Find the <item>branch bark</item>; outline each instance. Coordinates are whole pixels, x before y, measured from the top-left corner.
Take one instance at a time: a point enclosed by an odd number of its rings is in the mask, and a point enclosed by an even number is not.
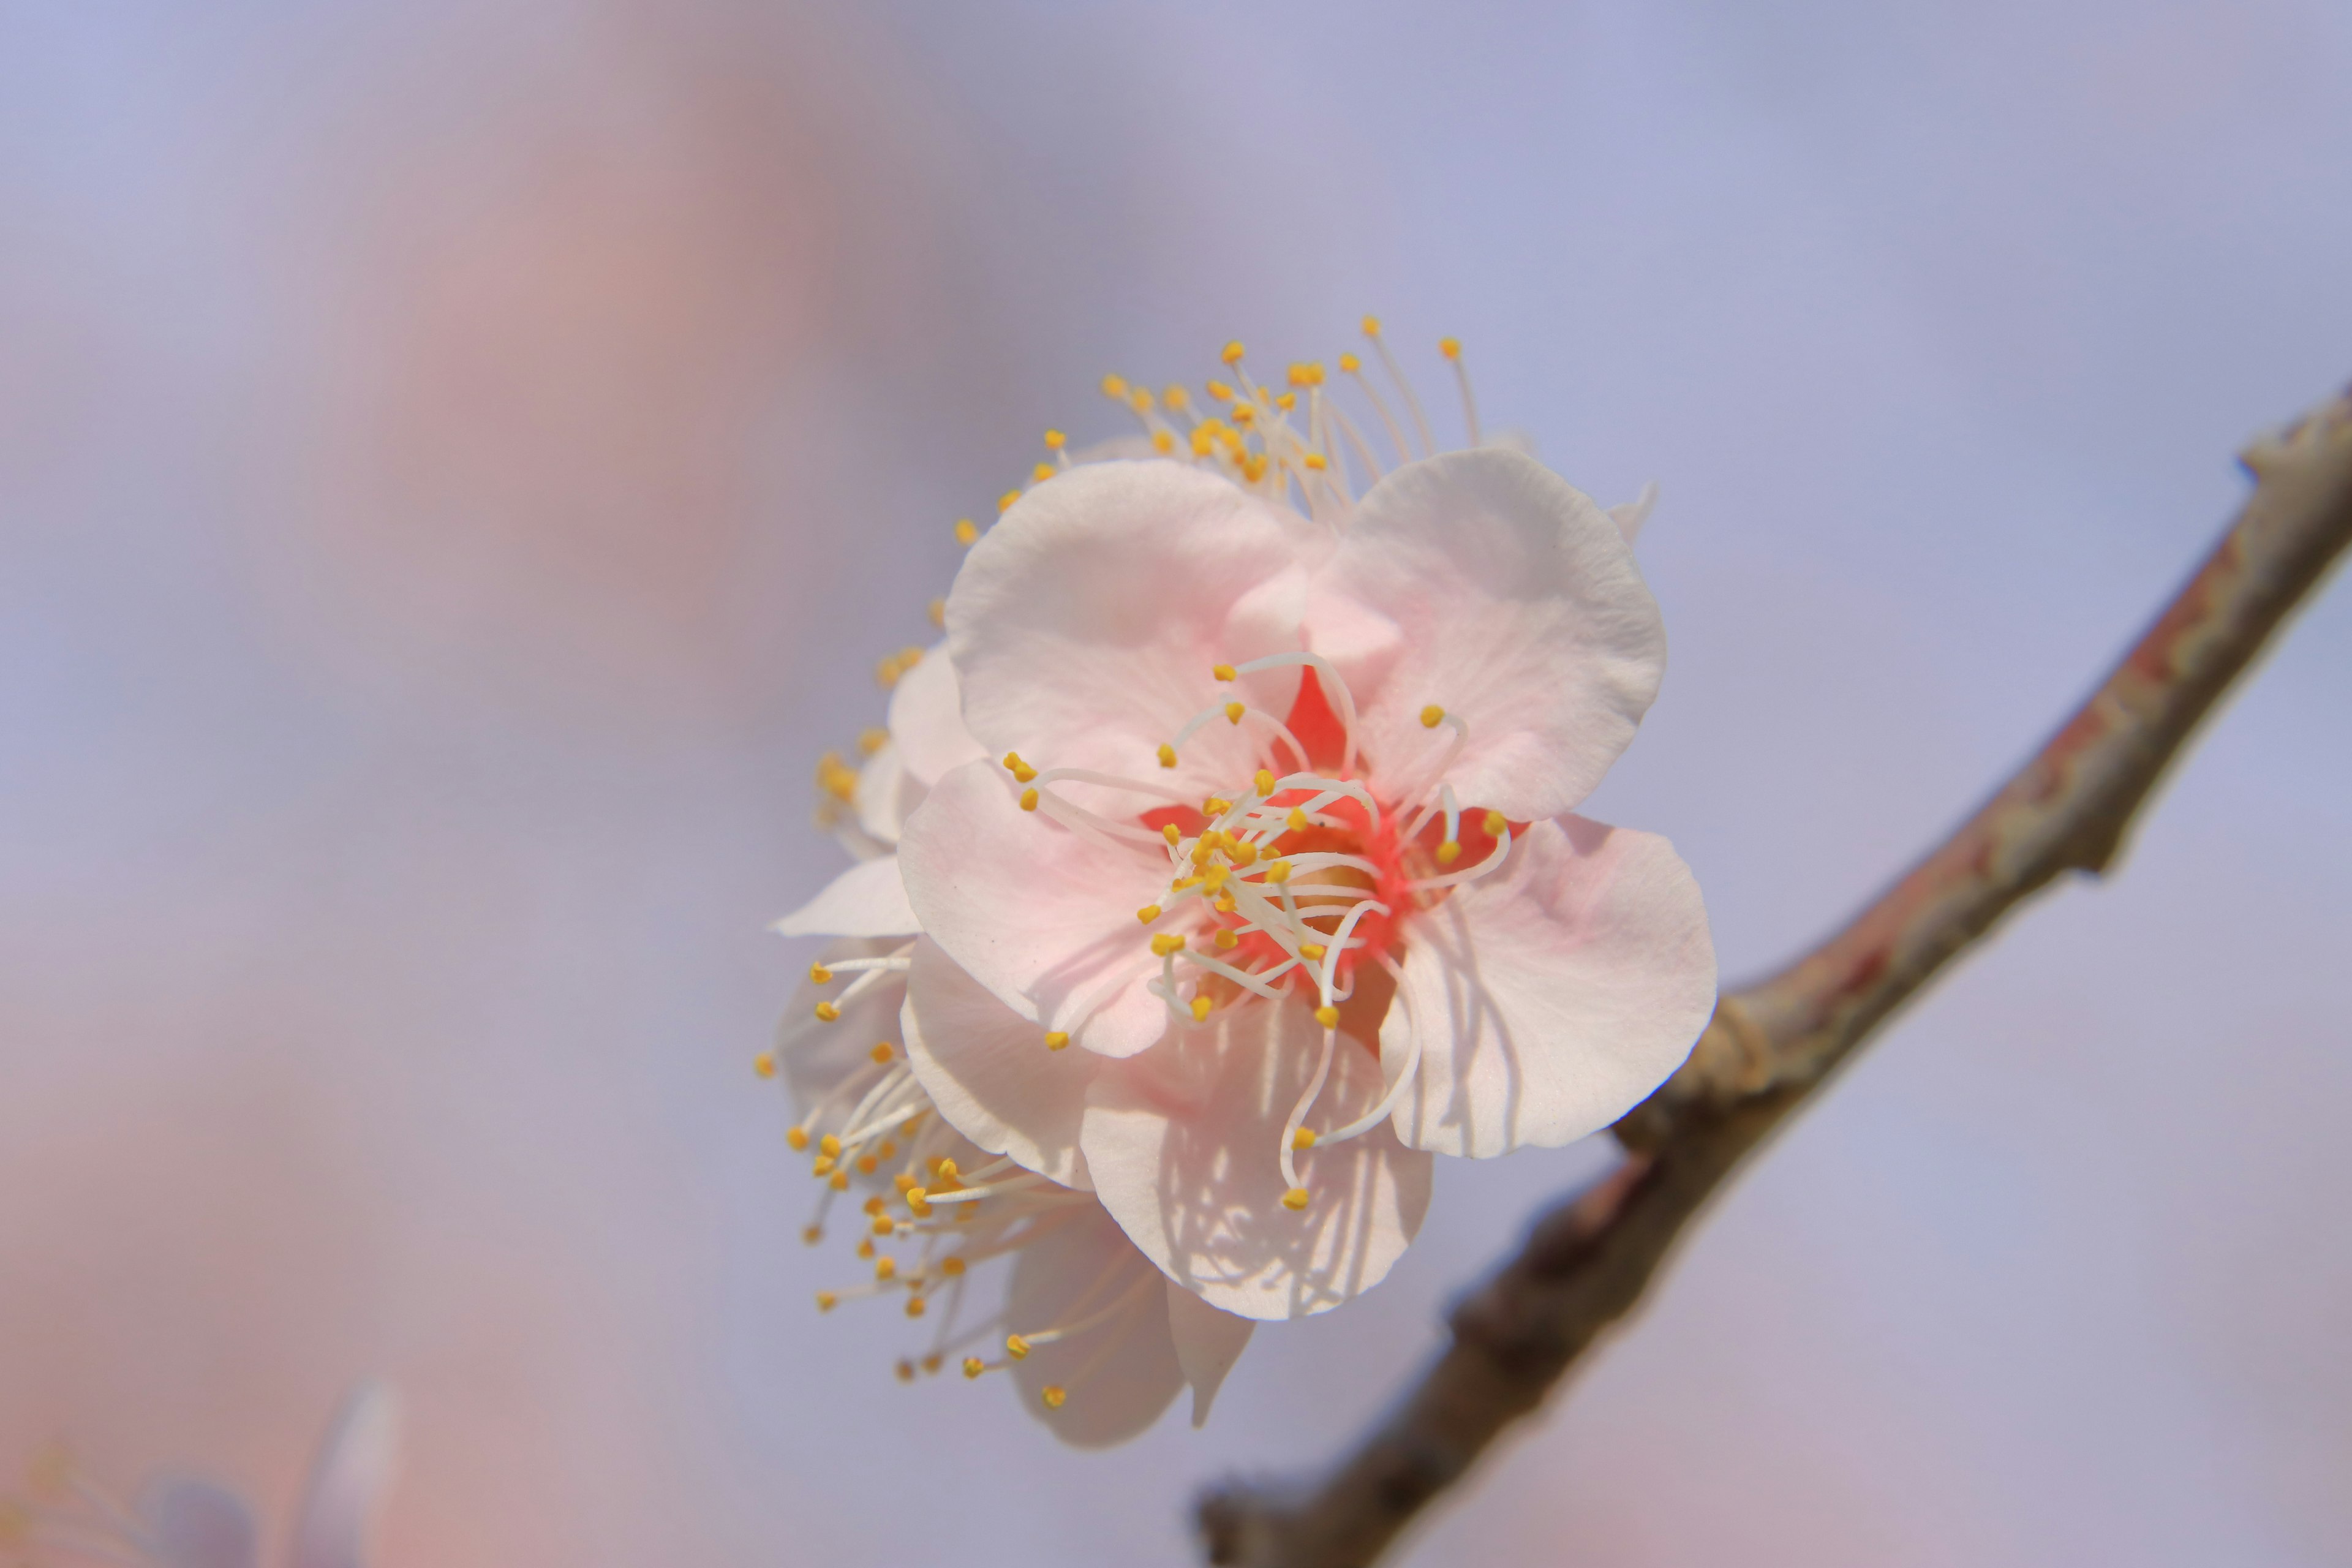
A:
[[[1464,1477],[1496,1437],[1536,1409],[1607,1328],[1635,1307],[1684,1229],[1750,1152],[1934,975],[2021,902],[2068,869],[2099,875],[2112,868],[2137,812],[2199,723],[2352,540],[2352,391],[2242,454],[2257,484],[2240,514],[2203,563],[2089,700],[1985,805],[1843,929],[1778,974],[1725,995],[1685,1065],[1614,1129],[1627,1156],[1610,1175],[1540,1215],[1521,1250],[1454,1309],[1451,1345],[1335,1468],[1309,1484],[1228,1481],[1202,1498],[1198,1518],[1211,1563],[1257,1568],[1361,1568],[1375,1562],[1427,1504]]]

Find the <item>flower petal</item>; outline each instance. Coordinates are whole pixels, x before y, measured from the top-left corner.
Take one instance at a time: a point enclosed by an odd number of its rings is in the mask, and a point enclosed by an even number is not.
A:
[[[1206,1425],[1212,1404],[1225,1377],[1246,1346],[1255,1329],[1255,1321],[1216,1309],[1172,1280],[1164,1280],[1168,1314],[1178,1362],[1193,1394],[1192,1423],[1196,1429]]]
[[[869,757],[858,775],[853,800],[858,826],[866,841],[880,847],[885,855],[894,848],[906,817],[920,802],[926,787],[908,773],[897,745],[887,742]]]
[[[1202,1026],[1174,1030],[1152,1050],[1097,1077],[1080,1140],[1099,1196],[1136,1244],[1175,1281],[1225,1311],[1265,1321],[1326,1311],[1381,1279],[1408,1246],[1427,1209],[1432,1166],[1429,1155],[1402,1147],[1387,1124],[1354,1140],[1307,1150],[1296,1161],[1312,1200],[1303,1212],[1284,1207],[1278,1145],[1289,1111],[1311,1078],[1323,1034],[1303,1004],[1245,1003]],[[1321,1131],[1371,1110],[1382,1092],[1381,1071],[1370,1051],[1344,1034],[1338,1041],[1328,1081],[1305,1125]]]
[[[916,943],[902,1023],[908,1061],[940,1113],[951,1126],[989,1153],[1004,1155],[1065,1185],[1086,1190],[1090,1184],[1077,1142],[1087,1088],[1105,1058],[1086,1051],[1046,1048],[1040,1026],[1014,1012],[957,965],[928,938]]]
[[[1594,502],[1528,457],[1492,447],[1449,453],[1396,469],[1370,490],[1313,592],[1307,620],[1311,645],[1340,664],[1361,713],[1360,741],[1375,776],[1391,795],[1417,795],[1433,783],[1452,731],[1423,727],[1422,710],[1434,704],[1466,722],[1468,742],[1445,773],[1464,804],[1495,807],[1519,820],[1566,812],[1595,786],[1628,742],[1659,687],[1666,648],[1660,615],[1616,523]]]
[[[156,1480],[142,1490],[136,1511],[153,1549],[152,1561],[162,1568],[256,1568],[259,1559],[257,1529],[250,1510],[240,1497],[214,1482],[196,1478],[173,1477]]]
[[[324,1441],[313,1466],[298,1517],[289,1558],[290,1568],[361,1568],[367,1557],[367,1539],[374,1510],[393,1474],[397,1439],[397,1407],[390,1390],[379,1384],[364,1384],[352,1394]]]
[[[992,761],[957,768],[943,777],[908,824],[898,857],[919,927],[974,979],[1042,1029],[1068,1032],[1086,1049],[1108,1056],[1128,1056],[1150,1047],[1166,1030],[1167,1005],[1144,987],[1160,968],[1132,912],[1165,891],[1165,858],[1108,844],[1055,823],[1045,811],[1023,812],[1011,776]]]
[[[1287,712],[1299,679],[1296,667],[1261,672],[1234,686],[1215,681],[1213,667],[1298,648],[1307,560],[1327,545],[1310,524],[1213,474],[1173,461],[1098,463],[1063,472],[1029,492],[970,552],[947,601],[948,644],[963,689],[963,719],[991,755],[1013,749],[1039,767],[1086,767],[1202,791],[1234,785],[1256,767],[1254,730],[1213,721],[1189,742],[1175,773],[1160,769],[1157,750],[1194,716],[1236,697],[1277,717]]]
[[[800,909],[774,922],[771,929],[784,936],[822,935],[865,936],[911,935],[922,930],[908,901],[898,856],[886,856],[851,867]]]
[[[1079,1447],[1108,1447],[1149,1428],[1185,1384],[1173,1342],[1161,1279],[1099,1207],[1075,1207],[1021,1251],[1010,1281],[1005,1321],[1016,1334],[1038,1334],[1109,1310],[1108,1318],[1065,1339],[1035,1346],[1010,1367],[1025,1407],[1066,1442]],[[1066,1394],[1058,1407],[1047,1405],[1043,1395],[1050,1385]]]
[[[1655,506],[1660,489],[1654,480],[1646,483],[1634,501],[1613,505],[1606,510],[1628,545],[1633,545]]]
[[[1408,1145],[1443,1153],[1488,1157],[1523,1145],[1560,1146],[1612,1124],[1680,1066],[1711,1014],[1717,977],[1704,905],[1694,877],[1665,838],[1571,816],[1531,824],[1501,870],[1412,919],[1398,996],[1382,1027],[1383,1058],[1395,1063],[1409,1047],[1407,1029],[1421,1032],[1418,1084],[1400,1100],[1392,1124]]]
[[[888,730],[908,776],[925,789],[953,768],[985,756],[983,750],[963,724],[961,689],[944,641],[932,647],[917,664],[901,675],[892,690],[887,717]]]

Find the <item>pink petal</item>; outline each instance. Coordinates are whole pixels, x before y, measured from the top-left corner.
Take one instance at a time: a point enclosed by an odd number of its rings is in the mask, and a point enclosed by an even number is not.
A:
[[[898,856],[887,856],[851,867],[800,909],[774,922],[772,929],[785,936],[819,935],[864,936],[910,935],[921,930],[908,899]]]
[[[963,723],[960,686],[943,641],[928,650],[917,665],[901,675],[892,691],[887,720],[889,733],[908,776],[919,786],[928,787],[949,771],[986,755]]]
[[[136,1510],[153,1551],[152,1559],[142,1552],[140,1562],[152,1562],[159,1568],[256,1568],[259,1559],[257,1530],[249,1508],[238,1495],[207,1479],[172,1476],[150,1484],[141,1497]],[[26,1563],[48,1559],[16,1558],[12,1552],[10,1561]],[[122,1561],[110,1552],[104,1561]]]
[[[1150,1046],[1166,1029],[1167,1005],[1144,987],[1160,968],[1133,912],[1165,892],[1165,858],[1111,846],[1018,806],[1018,786],[998,763],[982,761],[949,772],[908,823],[899,853],[908,898],[924,931],[971,976],[1041,1029],[1068,1032],[1079,1047],[1106,1056],[1128,1056]]]
[[[907,816],[919,804],[926,788],[908,773],[897,746],[887,742],[860,768],[853,801],[858,826],[866,842],[880,847],[885,855],[894,848]],[[860,855],[861,859],[879,857]]]
[[[1254,1321],[1216,1309],[1172,1280],[1163,1280],[1168,1314],[1178,1362],[1193,1394],[1192,1423],[1196,1429],[1206,1425],[1212,1404],[1225,1377],[1246,1347],[1255,1328]]]
[[[1434,704],[1467,722],[1468,744],[1446,772],[1464,805],[1496,807],[1517,820],[1566,812],[1591,792],[1631,739],[1662,678],[1666,647],[1659,613],[1616,523],[1591,500],[1531,458],[1507,449],[1490,448],[1445,454],[1394,470],[1369,493],[1315,589],[1307,621],[1313,647],[1341,663],[1362,715],[1361,741],[1377,779],[1395,791],[1425,789],[1452,734],[1423,726],[1423,709]]]
[[[1077,1142],[1087,1087],[1106,1058],[1083,1050],[1046,1048],[1040,1026],[1014,1012],[956,965],[933,942],[922,939],[915,947],[902,1022],[909,1064],[943,1119],[982,1150],[1005,1156],[1065,1185],[1086,1190],[1090,1184]]]
[[[1083,767],[1172,784],[1189,793],[1234,786],[1256,767],[1249,730],[1213,721],[1185,746],[1181,768],[1163,773],[1156,751],[1195,715],[1236,697],[1277,716],[1286,713],[1299,679],[1296,668],[1261,672],[1234,686],[1215,681],[1212,668],[1298,647],[1307,559],[1323,546],[1312,526],[1210,473],[1173,461],[1108,462],[1070,469],[1031,490],[970,552],[947,601],[948,644],[963,689],[963,719],[992,757],[1013,749],[1038,767]]]
[[[1129,1439],[1152,1425],[1185,1384],[1173,1342],[1161,1280],[1099,1207],[1073,1207],[1020,1253],[1010,1281],[1005,1322],[1014,1333],[1039,1333],[1117,1306],[1108,1319],[1066,1339],[1035,1346],[1010,1367],[1024,1406],[1064,1441],[1078,1447],[1105,1447]],[[1047,1406],[1042,1394],[1048,1385],[1063,1388],[1068,1397],[1058,1408]]]
[[[1202,1025],[1173,1031],[1155,1049],[1097,1078],[1081,1141],[1099,1198],[1139,1247],[1173,1279],[1214,1307],[1255,1320],[1284,1319],[1325,1311],[1380,1281],[1407,1247],[1427,1208],[1432,1168],[1429,1155],[1402,1147],[1386,1124],[1359,1138],[1307,1151],[1297,1161],[1312,1200],[1303,1212],[1285,1208],[1277,1147],[1288,1113],[1311,1077],[1323,1033],[1302,1004],[1252,1002]],[[1363,1047],[1343,1036],[1337,1045],[1329,1080],[1306,1125],[1319,1131],[1335,1128],[1371,1109],[1383,1090],[1379,1065]]]
[[[379,1384],[365,1384],[351,1394],[317,1455],[297,1520],[289,1563],[292,1568],[360,1568],[368,1560],[367,1539],[374,1512],[391,1481],[397,1440],[397,1411],[392,1392]]]
[[[1406,1048],[1406,1028],[1419,1029],[1422,1052],[1417,1088],[1401,1100],[1392,1122],[1406,1144],[1443,1153],[1489,1157],[1523,1145],[1560,1146],[1612,1124],[1679,1067],[1711,1014],[1717,977],[1704,906],[1694,877],[1664,838],[1572,816],[1532,824],[1502,869],[1410,921],[1402,984],[1382,1027],[1383,1058],[1396,1063]]]

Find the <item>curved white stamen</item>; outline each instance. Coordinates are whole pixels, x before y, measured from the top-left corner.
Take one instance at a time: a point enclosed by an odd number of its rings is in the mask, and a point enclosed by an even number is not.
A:
[[[1317,1066],[1306,1089],[1295,1104],[1286,1120],[1281,1135],[1278,1163],[1286,1189],[1293,1190],[1302,1187],[1295,1164],[1295,1144],[1298,1130],[1328,1079],[1338,1033],[1336,1024],[1324,1026]]]
[[[847,973],[877,970],[898,973],[907,972],[911,966],[911,957],[887,956],[869,958],[837,959],[824,962],[822,967],[836,973]]]
[[[1508,854],[1514,839],[1507,826],[1489,855],[1474,866],[1458,871],[1413,879],[1407,885],[1414,892],[1427,891],[1480,879],[1498,869]]]
[[[1483,445],[1476,406],[1470,382],[1457,343],[1446,356],[1452,365],[1463,404],[1469,447],[1475,449]]]
[[[1170,786],[1085,769],[1055,767],[1040,771],[1031,782],[1042,787],[1066,780],[1142,795],[1171,804],[1191,805],[1193,796]]]
[[[1297,666],[1315,669],[1327,701],[1331,703],[1343,730],[1342,773],[1353,771],[1358,713],[1348,683],[1327,659],[1311,652],[1293,652],[1265,656],[1234,667],[1237,676],[1276,668]]]
[[[1266,983],[1261,976],[1237,968],[1195,950],[1186,949],[1178,954],[1200,968],[1216,973],[1269,1000],[1278,1000],[1284,995],[1280,989]]]
[[[913,1103],[898,1108],[863,1122],[839,1137],[845,1154],[881,1134],[893,1131],[917,1116],[923,1114],[929,1108],[927,1097]]]
[[[1328,1005],[1335,999],[1333,991],[1339,959],[1349,944],[1356,924],[1369,913],[1390,914],[1390,907],[1377,900],[1367,900],[1357,904],[1348,911],[1328,945],[1321,968],[1319,988],[1323,1003]]]
[[[1383,955],[1380,962],[1398,983],[1393,1005],[1402,1008],[1408,1037],[1408,1056],[1395,1081],[1388,1087],[1380,1101],[1367,1113],[1344,1127],[1318,1137],[1318,1143],[1341,1142],[1364,1134],[1391,1118],[1397,1105],[1417,1077],[1422,1053],[1421,1034],[1402,984],[1402,969],[1394,960]]]
[[[1385,368],[1405,401],[1426,456],[1433,456],[1436,450],[1432,431],[1417,395],[1387,345],[1385,335],[1381,333],[1367,333],[1368,339],[1374,346]]]
[[[1037,805],[1040,814],[1067,828],[1111,847],[1132,848],[1160,841],[1161,836],[1130,825],[1111,821],[1063,797],[1040,790]]]
[[[1358,368],[1346,372],[1355,378],[1360,389],[1371,404],[1397,450],[1399,466],[1408,464],[1413,459],[1401,427],[1370,378]]]

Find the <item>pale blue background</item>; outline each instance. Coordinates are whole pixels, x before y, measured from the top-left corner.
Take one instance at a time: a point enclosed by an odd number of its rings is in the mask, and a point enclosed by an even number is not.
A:
[[[341,1384],[380,1371],[409,1392],[409,1468],[388,1522],[392,1564],[1180,1563],[1187,1494],[1216,1472],[1319,1463],[1432,1348],[1435,1312],[1596,1150],[1446,1168],[1423,1240],[1387,1286],[1331,1321],[1262,1332],[1203,1435],[1174,1422],[1105,1458],[1060,1453],[999,1386],[891,1382],[904,1320],[810,1310],[847,1260],[796,1243],[808,1186],[749,1067],[799,962],[760,931],[836,865],[806,822],[806,770],[878,713],[871,662],[910,640],[954,563],[947,527],[1022,472],[1045,426],[1110,433],[1097,375],[1199,379],[1228,335],[1269,360],[1333,356],[1368,308],[1408,347],[1461,335],[1487,414],[1606,501],[1664,484],[1643,552],[1675,641],[1665,696],[1592,810],[1672,836],[1702,877],[1729,976],[1785,957],[1894,874],[2046,733],[2198,558],[2244,489],[2231,452],[2352,375],[2352,12],[2328,2],[1557,6],[516,4],[0,7],[0,1464],[61,1428],[126,1485],[163,1461],[198,1462],[278,1504]],[[2157,802],[2115,884],[2056,892],[1895,1027],[1710,1218],[1642,1321],[1419,1542],[1412,1560],[1648,1564],[2321,1564],[2352,1558],[2352,1153],[2343,973],[2352,919],[2352,598],[2323,594]]]

